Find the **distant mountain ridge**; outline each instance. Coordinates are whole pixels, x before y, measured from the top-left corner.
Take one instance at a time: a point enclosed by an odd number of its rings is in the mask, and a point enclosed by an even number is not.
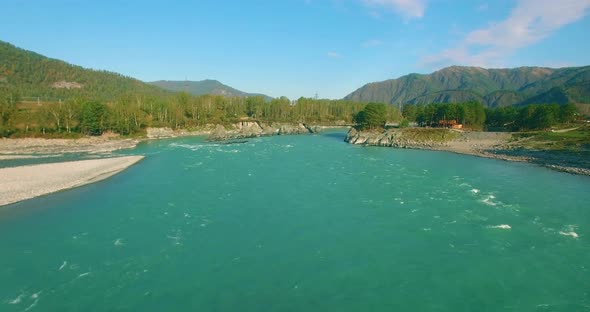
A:
[[[250,97],[261,96],[267,99],[273,99],[265,94],[249,93],[235,89],[216,80],[206,79],[208,80],[194,81],[169,81],[165,80],[150,82],[148,83],[166,90],[177,92],[186,92],[195,95],[203,95],[207,94],[212,95],[219,95],[229,97]]]
[[[561,68],[557,69],[540,67],[522,67],[510,69],[486,69],[478,67],[451,66],[429,74],[411,74],[394,79],[379,82],[369,83],[346,96],[346,100],[365,102],[377,102],[390,103],[396,105],[411,104],[443,103],[473,101],[477,101],[488,107],[550,103],[564,104],[568,103],[581,104],[590,104],[590,66]]]
[[[246,97],[261,96],[267,99],[273,99],[267,95],[252,93],[248,93],[235,89],[215,80],[191,81],[159,81],[148,83],[116,73],[102,70],[88,69],[59,60],[50,58],[31,51],[19,48],[9,43],[0,41],[0,89],[15,91],[23,97],[29,97],[55,100],[83,96],[101,100],[109,101],[119,96],[130,93],[158,96],[166,96],[176,92],[184,91],[196,95],[210,94],[231,97]]]

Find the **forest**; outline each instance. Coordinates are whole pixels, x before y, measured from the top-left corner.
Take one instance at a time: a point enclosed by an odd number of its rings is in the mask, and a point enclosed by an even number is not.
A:
[[[518,108],[516,107],[503,107],[495,109],[486,109],[486,124],[488,129],[494,129],[514,131],[543,130],[561,124],[568,124],[573,122],[577,119],[581,117],[577,110],[576,106],[572,104],[561,105],[553,104],[534,104]]]
[[[320,124],[352,124],[353,116],[364,108],[365,104],[341,100],[330,100],[303,98],[293,101],[283,97],[268,101],[261,97],[227,97],[211,95],[193,96],[186,93],[179,93],[166,96],[155,96],[131,93],[117,97],[114,101],[107,102],[83,97],[70,98],[62,101],[48,102],[22,101],[16,93],[4,92],[0,88],[0,136],[9,137],[43,136],[50,137],[64,137],[80,135],[99,135],[106,131],[127,135],[143,134],[146,127],[169,127],[173,129],[196,129],[215,124],[226,125],[245,120],[254,120],[266,122],[295,122]],[[401,114],[391,105],[386,112],[388,119],[401,119]]]
[[[556,125],[573,122],[578,116],[575,105],[531,105],[520,107],[485,108],[478,102],[418,105],[405,105],[401,112],[393,105],[374,103],[361,103],[344,100],[331,100],[304,98],[292,101],[285,97],[276,98],[269,101],[262,97],[227,97],[211,95],[195,96],[185,93],[177,93],[164,96],[130,93],[119,96],[109,102],[80,96],[52,102],[22,101],[17,92],[0,88],[0,137],[75,137],[83,135],[100,135],[107,131],[127,136],[142,135],[147,127],[169,127],[173,129],[197,129],[216,124],[228,125],[239,121],[254,120],[265,122],[298,122],[319,125],[356,125],[360,128],[378,128],[390,122],[404,126],[414,125],[422,127],[445,127],[457,123],[468,129],[498,131],[522,131],[546,129]]]
[[[547,129],[554,126],[573,122],[580,116],[575,105],[571,104],[562,105],[554,104],[536,104],[519,107],[510,106],[495,108],[486,108],[478,102],[463,103],[416,105],[405,105],[402,111],[404,119],[409,122],[414,122],[419,126],[425,126],[436,127],[448,125],[455,122],[469,129],[495,131],[523,131]]]
[[[403,108],[403,115],[408,122],[414,122],[421,126],[435,127],[439,126],[443,123],[448,124],[448,121],[454,121],[467,127],[473,129],[481,130],[485,127],[486,113],[483,105],[478,102],[468,102],[464,103],[437,104],[419,105],[405,105]]]

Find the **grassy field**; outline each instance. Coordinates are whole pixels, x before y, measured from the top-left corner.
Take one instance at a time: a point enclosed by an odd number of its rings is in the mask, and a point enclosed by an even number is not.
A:
[[[445,129],[423,128],[405,128],[401,130],[405,138],[417,142],[445,142],[450,141],[458,137],[458,133]]]
[[[590,125],[583,125],[574,130],[562,132],[556,131],[543,131],[520,133],[513,134],[513,142],[516,142],[524,148],[541,150],[568,150],[573,151],[590,150]]]

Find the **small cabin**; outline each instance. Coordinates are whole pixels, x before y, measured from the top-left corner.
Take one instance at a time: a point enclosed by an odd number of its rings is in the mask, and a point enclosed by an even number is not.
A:
[[[455,120],[439,120],[438,125],[440,127],[450,128],[455,129],[462,129],[463,127],[463,125],[459,123]]]

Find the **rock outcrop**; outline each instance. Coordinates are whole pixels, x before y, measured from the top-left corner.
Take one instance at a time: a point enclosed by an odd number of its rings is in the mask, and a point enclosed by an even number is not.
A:
[[[262,136],[283,135],[303,134],[316,133],[322,130],[320,126],[310,126],[299,123],[262,123],[255,121],[243,121],[238,123],[233,124],[229,127],[225,127],[221,125],[217,125],[215,129],[211,133],[208,140],[215,141],[236,139],[258,137]]]
[[[512,137],[511,133],[468,131],[464,132],[446,129],[412,128],[400,129],[391,129],[379,131],[361,131],[351,128],[345,139],[347,143],[371,146],[378,146],[447,151],[455,153],[502,160],[534,163],[555,170],[573,174],[590,175],[590,168],[586,167],[581,163],[572,166],[571,160],[561,159],[559,153],[551,155],[551,152],[530,154],[525,151],[524,155],[518,152],[520,142],[511,142]],[[517,153],[509,152],[516,149]]]
[[[207,135],[211,133],[216,130],[216,125],[208,124],[204,126],[197,129],[180,129],[174,130],[168,127],[156,128],[146,128],[146,135],[148,139],[169,138],[181,137],[190,136]]]
[[[352,144],[389,147],[404,148],[429,149],[438,149],[442,147],[447,146],[447,142],[454,139],[455,135],[451,132],[447,130],[438,130],[432,131],[426,135],[416,136],[409,132],[412,130],[398,129],[392,129],[384,131],[359,131],[354,128],[351,128],[346,136],[345,141]]]
[[[146,128],[146,134],[149,139],[162,138],[169,138],[196,135],[209,135],[208,140],[213,141],[217,141],[256,137],[265,136],[302,134],[317,133],[323,130],[323,126],[312,125],[308,125],[301,123],[263,123],[256,121],[243,121],[226,126],[222,125],[208,125],[198,130],[194,131],[182,130],[183,129],[175,130],[167,127],[161,128]]]
[[[238,139],[253,138],[261,136],[281,135],[302,134],[317,133],[323,130],[323,126],[312,125],[308,125],[301,123],[292,123],[282,122],[264,123],[256,121],[242,121],[229,125],[207,125],[203,128],[195,131],[182,130],[174,130],[170,128],[146,128],[146,134],[149,139],[167,138],[171,138],[194,135],[210,135],[206,140],[213,141],[218,141]]]
[[[52,87],[58,89],[79,89],[83,88],[83,85],[77,82],[60,81],[53,84],[52,83]]]

